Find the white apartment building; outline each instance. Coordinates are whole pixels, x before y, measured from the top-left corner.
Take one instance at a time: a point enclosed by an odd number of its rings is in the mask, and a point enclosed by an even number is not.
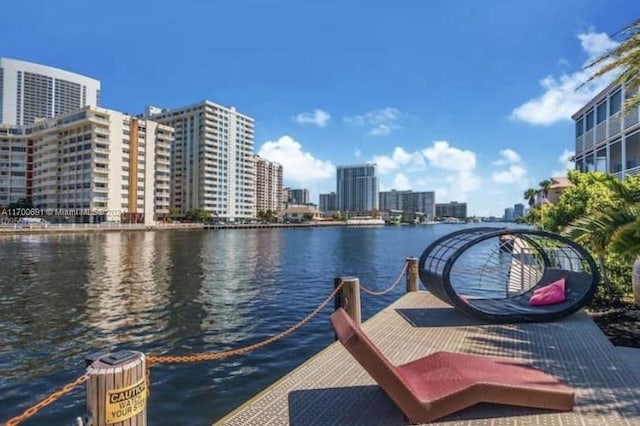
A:
[[[30,198],[30,194],[27,193],[27,165],[28,159],[30,160],[32,155],[28,155],[28,145],[25,136],[25,129],[0,125],[0,206],[6,206],[19,200]]]
[[[0,123],[11,125],[28,125],[34,123],[36,119],[53,117],[70,113],[86,106],[98,106],[101,86],[100,81],[75,73],[43,65],[17,60],[5,58],[0,58]]]
[[[283,167],[278,163],[269,161],[258,156],[255,157],[256,179],[256,212],[265,212],[269,210],[273,212],[277,212],[281,210],[283,205]]]
[[[171,206],[176,208],[183,216],[192,208],[201,208],[211,213],[216,217],[232,221],[252,218],[256,217],[256,206],[255,165],[253,148],[254,144],[254,119],[238,112],[234,107],[225,107],[206,100],[199,103],[179,108],[161,110],[156,107],[146,107],[145,116],[175,128],[175,141],[172,147],[171,179],[172,183]]]
[[[24,183],[24,194],[38,209],[49,209],[52,214],[59,216],[75,216],[69,220],[120,221],[151,224],[166,217],[169,213],[170,181],[170,151],[173,138],[173,128],[152,121],[136,118],[114,111],[96,107],[86,107],[73,113],[50,119],[40,120],[30,126],[4,126],[0,128],[0,153],[8,153],[9,160],[0,155],[0,173],[6,169],[8,173],[0,177],[10,182],[9,193],[0,204],[7,204],[19,198],[19,185]],[[24,146],[26,150],[25,162],[21,164],[19,154]]]
[[[612,84],[601,92],[571,117],[575,120],[576,131],[575,160],[577,170],[586,171],[601,171],[611,173],[620,178],[640,173],[640,113],[637,107],[629,111],[623,112],[622,105],[627,97],[631,96],[622,86]]]

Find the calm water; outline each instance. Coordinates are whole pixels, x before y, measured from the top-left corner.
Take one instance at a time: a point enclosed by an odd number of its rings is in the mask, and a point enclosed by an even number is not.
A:
[[[419,256],[428,243],[440,236],[458,229],[461,225],[430,225],[413,227],[234,230],[184,232],[177,231],[114,233],[77,236],[19,236],[0,239],[0,422],[20,412],[45,395],[84,372],[83,358],[92,352],[131,349],[156,354],[184,354],[235,348],[266,338],[295,323],[325,299],[332,290],[334,277],[353,275],[369,288],[384,289],[396,278],[407,256]],[[157,365],[153,369],[148,414],[149,425],[211,424],[334,341],[328,319],[332,304],[313,320],[289,337],[250,354],[219,361],[175,366]],[[71,424],[76,416],[84,414],[84,387],[41,411],[24,425]],[[370,317],[405,292],[403,283],[389,294],[378,298],[362,294],[363,320]]]

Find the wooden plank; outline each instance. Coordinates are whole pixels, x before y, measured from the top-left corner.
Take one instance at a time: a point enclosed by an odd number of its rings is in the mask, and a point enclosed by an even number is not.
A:
[[[483,405],[470,408],[442,419],[436,424],[451,425],[484,425],[557,424],[599,426],[603,424],[631,426],[640,423],[640,409],[635,402],[640,400],[640,379],[634,376],[615,349],[590,319],[582,312],[555,323],[491,325],[483,324],[463,316],[426,292],[410,292],[363,324],[364,331],[393,364],[402,364],[441,350],[507,357],[521,360],[557,377],[577,391],[576,407],[572,412],[560,413],[505,406]],[[222,425],[278,425],[347,424],[352,425],[405,424],[402,413],[339,343],[334,343],[311,359],[216,423]]]

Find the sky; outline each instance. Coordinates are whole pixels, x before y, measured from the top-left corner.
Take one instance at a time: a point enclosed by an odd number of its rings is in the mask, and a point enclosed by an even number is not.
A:
[[[615,33],[640,15],[639,0],[399,0],[395,2],[371,0],[275,0],[111,1],[96,7],[91,1],[18,1],[2,5],[4,18],[0,27],[0,56],[45,64],[97,78],[102,81],[101,102],[104,107],[134,114],[142,112],[145,106],[178,107],[207,99],[255,117],[255,153],[283,164],[285,185],[310,190],[312,202],[318,202],[318,194],[335,190],[335,166],[377,162],[381,190],[435,190],[437,202],[467,201],[469,215],[502,216],[505,208],[524,201],[523,191],[552,176],[565,176],[576,141],[571,115],[611,81],[605,78],[576,89],[590,74],[583,66],[592,58],[615,46]]]

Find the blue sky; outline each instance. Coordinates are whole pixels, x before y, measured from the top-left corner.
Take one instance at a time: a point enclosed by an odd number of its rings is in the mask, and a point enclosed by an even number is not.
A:
[[[633,0],[516,1],[512,0],[309,1],[276,0],[109,2],[97,8],[91,1],[56,1],[10,2],[2,7],[5,18],[0,26],[0,56],[32,61],[81,73],[102,80],[102,105],[129,113],[140,113],[146,104],[172,108],[206,99],[235,107],[256,119],[255,152],[284,164],[286,185],[309,188],[314,202],[320,192],[335,190],[335,165],[378,162],[382,189],[435,190],[437,201],[468,201],[470,214],[502,215],[504,208],[522,200],[523,190],[552,175],[563,174],[573,147],[574,131],[570,115],[608,82],[598,81],[577,92],[575,88],[587,76],[581,69],[586,60],[614,45],[609,36],[640,15],[640,2]]]

